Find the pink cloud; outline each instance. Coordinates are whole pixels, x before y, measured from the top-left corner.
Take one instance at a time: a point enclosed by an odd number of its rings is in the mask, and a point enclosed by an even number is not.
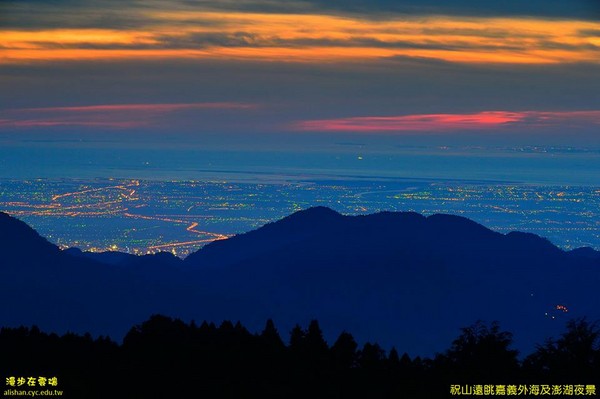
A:
[[[0,111],[0,128],[5,127],[29,128],[35,127],[71,126],[117,128],[121,129],[136,128],[161,124],[165,116],[173,112],[196,110],[242,110],[258,108],[256,104],[229,102],[207,102],[205,103],[139,104],[114,104],[79,106],[25,108]]]
[[[64,121],[58,120],[54,121],[50,120],[0,120],[0,127],[21,127],[25,128],[36,127],[72,126],[102,127],[121,128],[132,128],[145,126],[149,124],[142,121],[132,121],[128,122],[122,121],[108,121],[104,122],[98,121]]]
[[[132,111],[155,112],[161,113],[181,110],[200,109],[249,109],[258,107],[254,104],[230,102],[208,102],[206,103],[178,103],[156,104],[114,104],[100,105],[78,106],[56,107],[30,108],[19,109],[14,111],[25,112],[109,112]]]
[[[478,113],[464,114],[425,114],[394,116],[374,116],[302,121],[294,123],[292,127],[294,130],[309,131],[354,132],[437,132],[467,130],[478,130],[495,129],[513,126],[544,127],[558,126],[567,124],[600,125],[600,111],[566,111],[550,112],[530,111],[518,112],[496,111],[487,111]]]

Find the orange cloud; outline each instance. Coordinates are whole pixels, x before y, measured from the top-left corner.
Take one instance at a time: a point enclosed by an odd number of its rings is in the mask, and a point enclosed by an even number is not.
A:
[[[484,63],[541,64],[583,62],[598,62],[600,58],[600,40],[592,33],[600,30],[600,22],[547,20],[528,18],[490,18],[478,17],[464,18],[447,16],[427,17],[412,16],[381,21],[329,15],[186,11],[153,11],[140,16],[148,21],[147,27],[126,30],[76,29],[17,31],[1,30],[0,63],[13,63],[61,60],[103,60],[152,58],[245,59],[266,61],[317,62],[333,62],[376,59],[394,57],[417,57],[462,63]]]
[[[531,127],[548,127],[566,125],[600,125],[600,111],[541,112],[537,111],[514,112],[498,111],[487,111],[470,114],[427,114],[396,116],[375,116],[303,121],[293,124],[291,129],[303,131],[342,132],[436,132],[453,131],[498,129],[504,127],[524,125]]]
[[[208,102],[204,103],[147,104],[117,104],[78,106],[32,108],[13,109],[1,111],[0,127],[14,127],[18,128],[64,126],[101,127],[127,129],[154,125],[160,122],[163,117],[171,112],[194,110],[212,110],[216,109],[225,110],[252,109],[258,106],[254,104],[227,102]]]

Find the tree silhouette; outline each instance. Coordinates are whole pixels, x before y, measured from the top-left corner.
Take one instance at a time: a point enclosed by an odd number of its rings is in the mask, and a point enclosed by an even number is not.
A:
[[[412,366],[412,362],[408,354],[407,353],[403,353],[402,357],[400,359],[400,367],[404,369],[407,369]]]
[[[290,350],[294,352],[300,352],[304,350],[305,332],[297,323],[293,328],[290,333],[290,337],[289,346]]]
[[[252,366],[257,373],[257,379],[268,377],[272,382],[280,382],[289,379],[290,371],[290,367],[287,356],[286,347],[281,338],[272,320],[270,318],[266,323],[265,328],[259,336],[257,345],[254,349],[253,355],[254,361]]]
[[[344,369],[349,369],[357,365],[357,355],[356,351],[358,346],[352,335],[346,332],[342,332],[331,348],[331,355],[335,366]]]
[[[361,367],[368,370],[376,370],[384,368],[384,362],[386,359],[385,351],[377,344],[372,344],[367,342],[364,345],[358,356],[358,361]]]
[[[114,386],[120,386],[119,396],[166,398],[185,395],[192,389],[198,396],[219,398],[250,397],[275,398],[346,398],[350,397],[393,398],[399,397],[434,398],[448,396],[450,384],[474,384],[539,383],[543,381],[564,384],[597,384],[600,373],[600,327],[583,319],[569,321],[566,331],[556,340],[550,340],[527,359],[520,375],[515,350],[510,349],[512,334],[501,330],[496,322],[489,325],[479,322],[463,329],[450,348],[432,361],[428,358],[410,358],[405,352],[401,357],[393,347],[388,354],[377,343],[365,343],[359,352],[352,334],[343,332],[329,349],[317,321],[312,321],[306,330],[297,325],[291,331],[289,348],[284,345],[272,320],[268,320],[261,334],[252,334],[240,323],[222,322],[219,327],[207,322],[198,325],[154,314],[150,319],[131,329],[121,346],[106,337],[94,338],[90,335],[65,334],[61,336],[42,332],[37,328],[0,328],[0,370],[7,376],[57,374],[64,383],[64,388],[78,397],[93,398],[114,397]]]
[[[400,368],[400,358],[398,353],[395,347],[393,347],[390,351],[386,360],[386,367],[390,370],[399,370]]]
[[[305,335],[306,348],[312,356],[318,357],[322,357],[326,355],[329,349],[327,344],[324,338],[318,322],[317,320],[312,320],[309,325],[309,326]]]
[[[528,371],[541,376],[549,377],[556,381],[568,381],[573,379],[592,378],[599,379],[600,361],[600,329],[597,322],[590,322],[584,318],[567,321],[566,330],[557,340],[550,339],[543,345],[538,346],[536,351],[525,359],[525,366]]]
[[[284,349],[285,345],[282,340],[277,329],[276,328],[272,319],[268,319],[263,330],[260,335],[260,339],[261,338],[264,345],[272,350],[279,350]]]
[[[490,326],[481,321],[477,321],[474,325],[461,329],[461,335],[453,341],[451,348],[442,355],[438,355],[434,364],[443,368],[449,376],[465,376],[472,381],[501,381],[512,378],[518,374],[519,366],[517,356],[519,352],[510,348],[512,341],[512,333],[500,330],[498,322],[492,322]]]

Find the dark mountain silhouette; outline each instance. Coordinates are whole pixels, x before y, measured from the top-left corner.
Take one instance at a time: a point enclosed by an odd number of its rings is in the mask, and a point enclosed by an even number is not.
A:
[[[179,268],[183,265],[183,261],[179,258],[168,252],[161,252],[154,254],[141,255],[139,256],[131,254],[114,251],[98,252],[84,252],[77,248],[68,248],[62,252],[72,257],[86,259],[98,263],[113,266],[132,272],[141,273],[146,279],[157,280],[163,280],[167,271]]]
[[[600,260],[600,252],[596,251],[592,248],[588,247],[584,247],[580,248],[569,251],[569,254],[572,256],[585,258],[592,259]]]
[[[376,340],[385,347],[396,346],[400,352],[428,355],[447,347],[460,328],[478,319],[499,321],[515,334],[515,344],[519,350],[530,351],[535,343],[562,330],[568,317],[587,316],[594,320],[600,316],[597,288],[600,278],[600,261],[589,250],[564,252],[539,236],[523,233],[499,234],[463,217],[448,215],[425,216],[408,212],[386,212],[363,216],[343,216],[327,208],[319,207],[301,211],[251,232],[211,243],[181,262],[168,255],[137,257],[125,254],[91,254],[73,250],[59,251],[22,223],[5,215],[0,220],[1,236],[13,236],[12,230],[22,231],[18,246],[1,244],[3,285],[9,287],[10,295],[3,290],[0,320],[3,324],[34,323],[49,329],[91,331],[120,339],[129,325],[139,322],[153,313],[162,313],[189,320],[240,320],[251,329],[260,329],[266,319],[272,319],[287,332],[298,322],[306,324],[313,319],[321,320],[324,337],[330,342],[343,330],[351,330],[359,343]],[[42,311],[34,312],[32,302],[54,311],[52,319],[40,319]],[[36,285],[27,280],[34,268],[38,274]],[[48,254],[38,262],[25,257],[37,254]]]
[[[0,212],[0,249],[2,256],[3,263],[16,260],[31,261],[49,259],[55,256],[59,253],[59,249],[42,237],[25,223],[17,219],[10,217],[7,213]]]
[[[53,331],[90,331],[100,334],[116,334],[122,329],[117,326],[125,325],[135,319],[140,320],[148,316],[156,306],[162,307],[163,298],[154,297],[153,293],[173,291],[173,286],[166,287],[167,283],[157,282],[156,274],[141,272],[139,268],[115,267],[84,256],[72,256],[75,250],[63,251],[43,238],[25,223],[0,212],[0,324],[6,326],[37,324]],[[148,270],[156,270],[157,266],[151,259]],[[166,269],[164,264],[159,267],[163,276]],[[140,257],[134,263],[142,262],[144,258]]]

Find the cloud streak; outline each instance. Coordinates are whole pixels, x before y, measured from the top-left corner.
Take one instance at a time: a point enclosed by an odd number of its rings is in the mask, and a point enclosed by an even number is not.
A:
[[[126,112],[135,111],[146,112],[154,114],[163,113],[181,110],[206,109],[249,109],[256,108],[257,104],[253,104],[230,102],[210,102],[206,103],[187,103],[165,104],[117,104],[99,105],[77,106],[50,107],[34,108],[26,108],[13,110],[13,112],[85,112]]]
[[[578,127],[585,126],[600,126],[600,111],[572,111],[554,112],[532,111],[517,112],[497,111],[486,111],[477,113],[463,114],[428,114],[393,116],[371,116],[302,121],[292,124],[290,129],[300,131],[342,132],[389,133],[416,132],[444,132],[494,130],[519,127],[538,128],[548,128],[562,126]]]
[[[151,59],[211,59],[304,62],[337,62],[402,57],[426,58],[457,63],[536,64],[588,62],[598,63],[600,59],[600,38],[595,34],[600,28],[599,22],[576,20],[549,20],[529,18],[460,17],[437,15],[412,16],[375,21],[358,16],[348,16],[317,14],[281,14],[186,10],[166,10],[148,9],[143,13],[149,25],[126,29],[91,29],[0,30],[3,41],[0,51],[0,64],[57,61]]]
[[[0,128],[34,128],[39,127],[74,126],[98,128],[99,127],[121,129],[129,129],[162,125],[169,119],[170,114],[191,111],[222,111],[249,110],[258,108],[256,104],[229,102],[208,102],[204,103],[124,104],[111,104],[80,106],[49,107],[12,109],[0,111]]]
[[[490,17],[558,19],[572,19],[594,21],[600,20],[600,7],[597,0],[530,0],[526,2],[519,0],[505,0],[501,2],[485,2],[478,0],[351,0],[341,1],[319,0],[173,0],[169,1],[159,0],[104,0],[100,2],[92,0],[56,0],[51,2],[35,0],[2,0],[0,4],[0,25],[7,27],[45,29],[70,28],[101,28],[131,30],[157,23],[153,18],[156,12],[192,12],[196,11],[209,12],[283,14],[320,14],[357,17],[375,20],[384,20],[404,17],[441,15],[461,17]],[[203,23],[212,23],[219,22],[213,20]]]

